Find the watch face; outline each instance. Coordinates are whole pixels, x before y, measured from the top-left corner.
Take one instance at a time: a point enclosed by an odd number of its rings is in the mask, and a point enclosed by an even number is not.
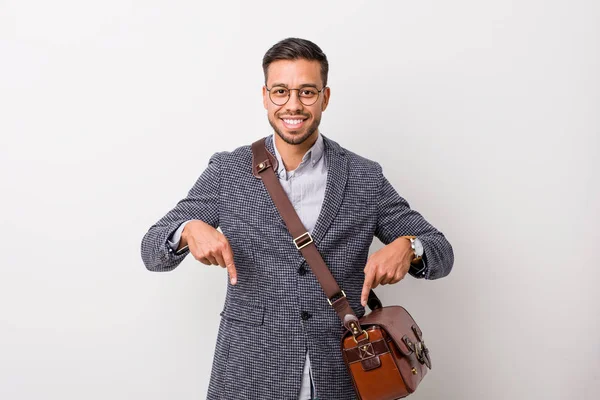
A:
[[[418,257],[420,257],[423,255],[424,251],[423,245],[422,245],[421,241],[417,238],[415,238],[414,242],[414,246],[415,252]]]

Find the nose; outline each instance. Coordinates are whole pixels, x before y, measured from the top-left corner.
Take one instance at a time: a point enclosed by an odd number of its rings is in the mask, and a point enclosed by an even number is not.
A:
[[[287,103],[286,104],[286,109],[289,111],[295,111],[293,112],[299,111],[303,109],[303,104],[300,102],[299,97],[299,90],[291,90],[290,93],[290,98],[289,98]]]

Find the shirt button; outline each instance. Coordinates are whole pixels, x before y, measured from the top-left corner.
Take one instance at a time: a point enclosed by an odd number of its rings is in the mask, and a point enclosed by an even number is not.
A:
[[[302,320],[306,321],[307,320],[312,316],[309,312],[305,311],[302,311],[301,316]]]

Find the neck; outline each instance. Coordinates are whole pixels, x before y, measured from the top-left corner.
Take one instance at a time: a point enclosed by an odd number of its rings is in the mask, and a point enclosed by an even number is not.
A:
[[[276,133],[274,135],[275,142],[274,143],[283,161],[286,171],[295,170],[301,162],[306,153],[315,143],[318,137],[318,129],[310,137],[300,144],[290,144],[286,142]]]

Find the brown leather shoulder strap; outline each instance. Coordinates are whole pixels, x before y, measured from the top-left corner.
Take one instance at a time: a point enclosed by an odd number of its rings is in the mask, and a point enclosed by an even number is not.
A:
[[[263,182],[291,235],[296,246],[310,266],[329,301],[335,310],[345,327],[355,335],[361,334],[362,330],[355,314],[348,302],[344,293],[340,288],[322,258],[309,233],[304,226],[279,181],[275,173],[278,163],[276,157],[265,148],[265,137],[252,144],[253,157],[252,162],[253,174]],[[371,309],[382,307],[381,303],[373,291],[369,295],[369,305]],[[336,296],[340,297],[333,301]]]

